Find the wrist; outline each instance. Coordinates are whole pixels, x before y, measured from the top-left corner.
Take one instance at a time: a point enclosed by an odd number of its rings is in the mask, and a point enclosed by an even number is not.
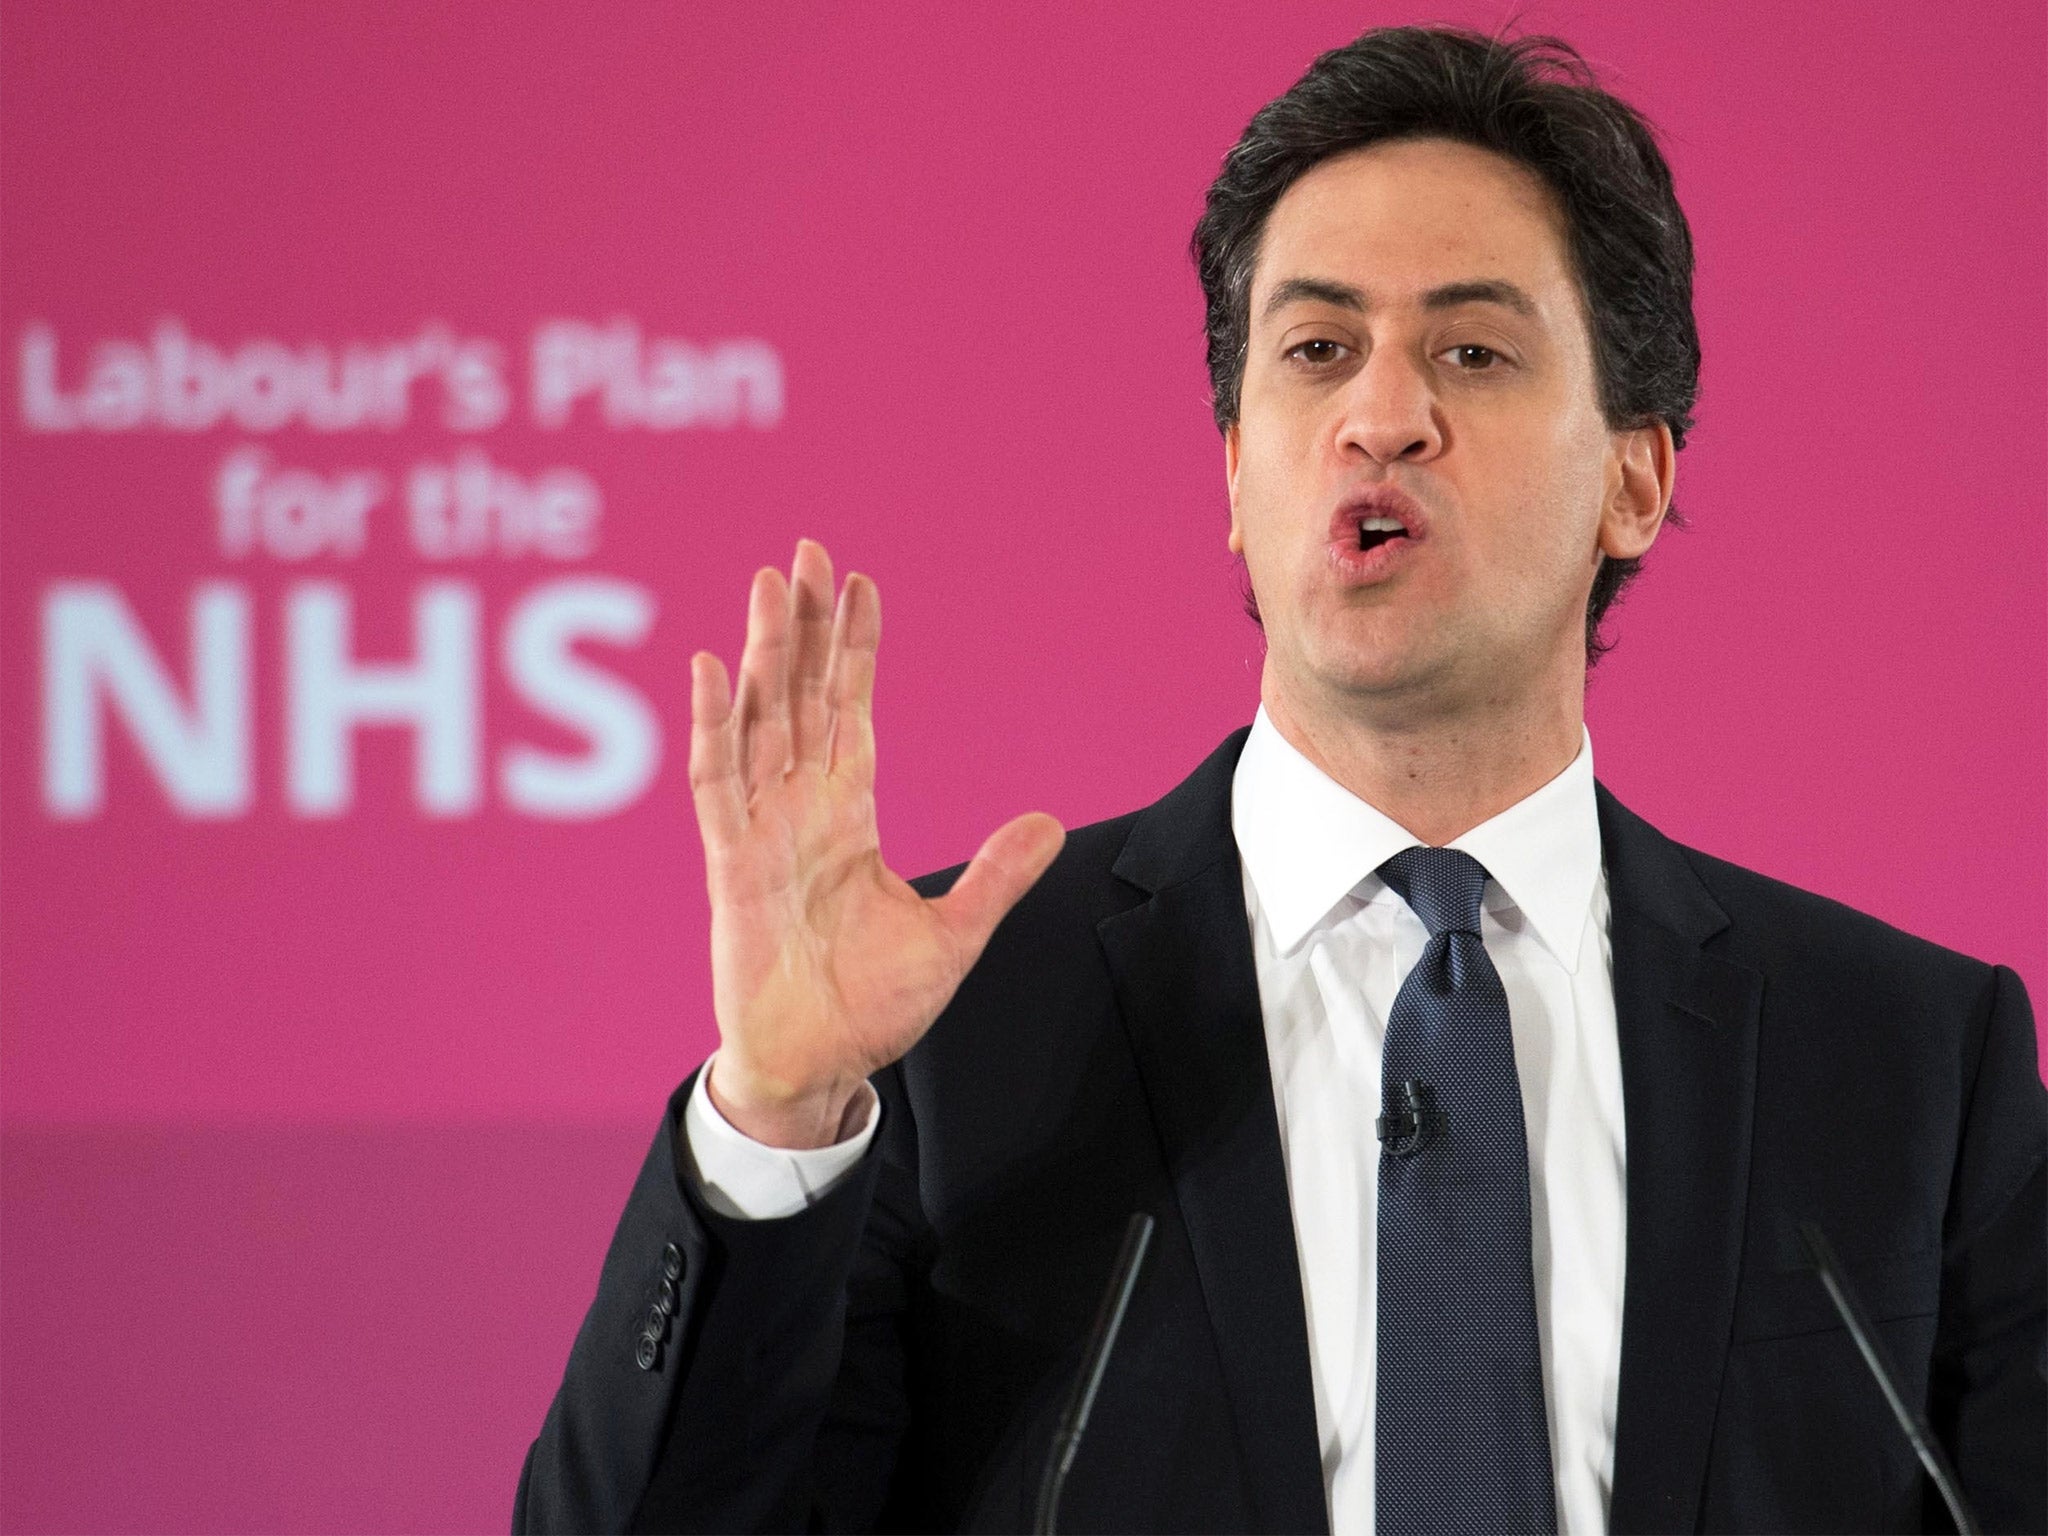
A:
[[[855,1078],[823,1087],[805,1087],[777,1084],[720,1051],[705,1062],[705,1089],[714,1108],[734,1129],[755,1142],[785,1150],[811,1150],[837,1144],[858,1133],[866,1118],[866,1080]]]

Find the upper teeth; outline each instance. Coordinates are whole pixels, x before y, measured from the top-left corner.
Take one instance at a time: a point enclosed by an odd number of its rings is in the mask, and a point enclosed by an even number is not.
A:
[[[1404,526],[1398,518],[1377,516],[1364,519],[1361,526],[1364,531],[1402,532]]]

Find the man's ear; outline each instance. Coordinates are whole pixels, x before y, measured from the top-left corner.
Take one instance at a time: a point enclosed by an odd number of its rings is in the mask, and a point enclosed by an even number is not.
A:
[[[1611,453],[1598,539],[1599,549],[1610,558],[1625,559],[1640,557],[1652,546],[1669,508],[1675,480],[1675,447],[1669,426],[1660,420],[1652,425],[1611,434]]]
[[[1230,506],[1230,522],[1227,542],[1230,552],[1241,556],[1243,552],[1243,537],[1238,515],[1237,482],[1239,463],[1239,436],[1237,423],[1233,422],[1224,432],[1226,480]]]

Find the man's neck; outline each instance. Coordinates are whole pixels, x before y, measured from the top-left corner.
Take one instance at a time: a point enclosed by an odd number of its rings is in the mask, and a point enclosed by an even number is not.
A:
[[[1267,715],[1280,734],[1324,773],[1428,845],[1440,847],[1527,797],[1570,765],[1580,748],[1583,731],[1583,694],[1566,691],[1547,697],[1528,697],[1484,710],[1407,721],[1398,726],[1295,706],[1269,676],[1262,692]]]

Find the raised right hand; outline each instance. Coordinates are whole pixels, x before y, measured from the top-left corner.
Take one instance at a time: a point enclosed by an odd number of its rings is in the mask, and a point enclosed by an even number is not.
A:
[[[1058,822],[1039,812],[1017,818],[992,833],[947,895],[927,901],[885,865],[879,851],[874,800],[873,686],[880,629],[879,593],[871,579],[849,574],[834,606],[832,565],[822,545],[800,541],[789,580],[770,567],[754,577],[736,700],[722,662],[708,651],[693,656],[690,778],[706,859],[711,915],[713,1001],[721,1042],[708,1091],[725,1119],[755,1140],[782,1147],[815,1147],[836,1141],[867,1077],[905,1054],[938,1016],[1004,916],[1051,863],[1065,837]]]

